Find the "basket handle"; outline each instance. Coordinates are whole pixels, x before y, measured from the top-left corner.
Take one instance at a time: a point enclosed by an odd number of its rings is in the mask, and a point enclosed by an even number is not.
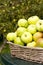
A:
[[[10,44],[14,44],[12,42],[8,42],[8,41],[5,43]]]

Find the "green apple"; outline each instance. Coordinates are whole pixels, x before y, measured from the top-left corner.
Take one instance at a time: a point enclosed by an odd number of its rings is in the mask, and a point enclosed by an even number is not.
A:
[[[9,41],[13,41],[16,37],[17,35],[15,31],[15,33],[13,32],[9,33],[8,32],[6,39]]]
[[[36,24],[39,19],[39,17],[37,16],[32,16],[28,18],[28,24]]]
[[[36,25],[31,24],[31,25],[28,26],[27,31],[31,33],[32,34],[36,33]]]
[[[37,30],[43,32],[43,20],[39,20],[36,25]]]
[[[14,40],[14,44],[18,44],[19,45],[24,46],[24,43],[22,42],[20,37],[16,37]]]
[[[38,47],[42,47],[43,49],[43,38],[39,38],[37,41],[37,45]]]
[[[26,30],[27,29],[23,27],[19,27],[17,30],[17,35],[20,37]]]
[[[28,25],[28,23],[26,19],[19,19],[18,22],[18,26],[23,27],[27,27]]]
[[[33,40],[36,41],[40,38],[42,38],[43,34],[40,32],[36,32],[33,36]]]
[[[21,37],[21,39],[24,43],[28,43],[32,41],[32,34],[28,32],[24,32]]]
[[[27,47],[36,47],[36,45],[37,45],[35,41],[33,41],[29,43],[28,42]]]

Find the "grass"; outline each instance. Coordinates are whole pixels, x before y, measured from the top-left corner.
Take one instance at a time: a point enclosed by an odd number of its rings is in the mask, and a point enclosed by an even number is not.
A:
[[[10,53],[10,49],[8,44],[5,44],[4,48],[2,49],[1,54],[5,53],[7,53],[5,54]],[[0,42],[0,48],[3,44],[3,42]]]
[[[1,62],[0,65],[2,65]]]
[[[5,46],[3,50],[1,52],[2,56],[4,54],[10,53],[10,49],[8,44],[5,44]],[[0,61],[0,65],[3,65],[1,63]],[[0,58],[0,60],[1,60],[1,59]]]
[[[2,55],[4,53],[8,54],[6,53],[10,53],[10,49],[8,44],[5,44],[5,46],[3,50],[1,51]]]

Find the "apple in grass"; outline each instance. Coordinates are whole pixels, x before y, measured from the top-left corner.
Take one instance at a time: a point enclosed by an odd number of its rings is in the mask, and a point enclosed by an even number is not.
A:
[[[39,18],[38,16],[32,16],[28,18],[28,24],[36,24],[38,22]]]
[[[17,32],[13,33],[15,32],[10,32],[12,33],[8,33],[6,39],[9,41],[13,41],[17,36]]]
[[[28,26],[27,31],[31,33],[32,34],[36,33],[36,25],[32,24]]]
[[[17,30],[17,36],[21,37],[20,36],[26,31],[26,28],[22,27],[19,27]]]
[[[16,37],[14,40],[14,44],[18,44],[19,45],[24,46],[24,43],[22,42],[20,37]]]
[[[37,45],[38,47],[42,47],[43,49],[43,38],[39,38],[37,41]]]
[[[33,41],[29,43],[28,42],[27,47],[36,47],[37,43],[34,41]]]
[[[21,40],[25,43],[27,44],[28,43],[32,41],[32,34],[28,32],[24,32],[21,37]]]
[[[21,27],[27,27],[28,25],[28,23],[26,19],[19,19],[18,22],[18,26]]]
[[[33,40],[36,41],[40,38],[42,38],[43,34],[40,32],[35,32],[37,33],[33,34]]]
[[[39,20],[36,25],[37,30],[43,32],[43,20]]]

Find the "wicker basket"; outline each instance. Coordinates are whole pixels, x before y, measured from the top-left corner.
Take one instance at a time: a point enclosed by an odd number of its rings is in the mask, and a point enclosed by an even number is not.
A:
[[[29,48],[25,46],[21,46],[14,44],[11,42],[7,42],[10,46],[11,52],[11,56],[14,57],[14,56],[18,58],[23,59],[29,61],[38,62],[39,63],[43,63],[43,48]]]

